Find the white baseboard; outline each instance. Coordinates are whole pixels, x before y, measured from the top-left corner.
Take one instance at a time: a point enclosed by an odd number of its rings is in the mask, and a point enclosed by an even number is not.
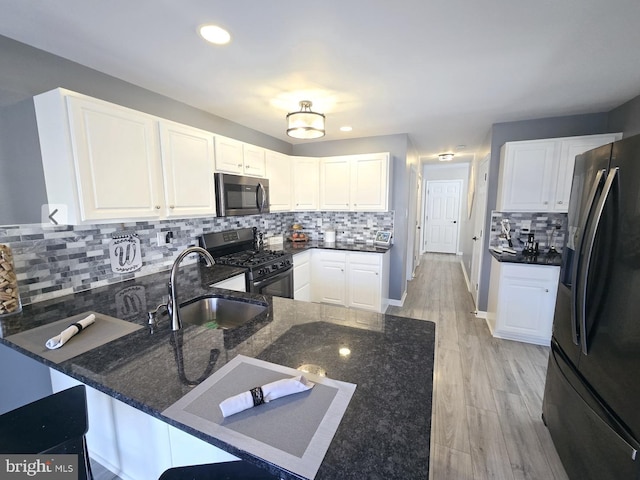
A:
[[[466,268],[465,270],[464,264],[462,259],[460,259],[460,263],[462,271],[464,276],[465,282],[467,286],[468,291],[471,292],[471,286],[470,281],[467,275]]]
[[[389,299],[388,301],[388,305],[391,306],[395,306],[402,307],[406,298],[407,294],[407,290],[405,290],[400,300],[393,299]]]
[[[487,312],[485,311],[476,311],[475,314],[476,318],[486,319],[487,317]]]

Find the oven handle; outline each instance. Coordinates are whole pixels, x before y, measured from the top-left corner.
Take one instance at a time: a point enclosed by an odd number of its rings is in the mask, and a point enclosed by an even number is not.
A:
[[[264,286],[292,274],[293,266],[291,266],[286,269],[280,271],[274,275],[259,281],[253,281],[252,290],[258,290]]]

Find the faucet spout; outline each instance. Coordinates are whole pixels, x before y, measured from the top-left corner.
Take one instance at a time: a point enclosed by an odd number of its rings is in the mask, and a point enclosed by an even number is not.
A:
[[[205,260],[207,266],[210,267],[214,265],[215,261],[208,251],[200,247],[194,246],[186,249],[180,253],[174,262],[171,269],[170,278],[168,285],[169,294],[170,298],[167,307],[168,312],[171,317],[172,327],[172,331],[181,330],[182,324],[179,312],[179,305],[177,299],[178,294],[176,286],[176,278],[180,265],[185,257],[193,253],[200,254]]]

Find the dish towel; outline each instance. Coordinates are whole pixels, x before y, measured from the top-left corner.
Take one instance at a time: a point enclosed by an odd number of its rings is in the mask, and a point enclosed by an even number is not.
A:
[[[95,315],[91,314],[83,319],[77,322],[72,324],[64,330],[58,335],[46,341],[46,347],[49,349],[56,349],[61,347],[70,339],[75,335],[81,332],[85,328],[86,328],[95,322]]]
[[[278,398],[309,390],[316,384],[309,381],[303,376],[298,376],[292,378],[284,379],[269,383],[252,389],[229,398],[220,403],[220,408],[224,418],[264,403],[267,403]]]

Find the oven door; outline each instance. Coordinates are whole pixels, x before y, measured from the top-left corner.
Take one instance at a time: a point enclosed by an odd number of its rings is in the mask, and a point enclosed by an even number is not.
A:
[[[269,295],[287,298],[293,298],[294,291],[293,276],[293,268],[288,268],[287,270],[281,271],[270,277],[260,280],[252,282],[249,286],[250,293],[264,294]]]

